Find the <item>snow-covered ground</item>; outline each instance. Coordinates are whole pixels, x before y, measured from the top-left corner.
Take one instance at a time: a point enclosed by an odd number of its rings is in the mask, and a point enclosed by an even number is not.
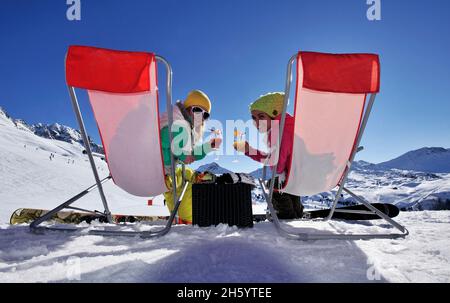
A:
[[[144,240],[138,238],[108,237],[87,235],[86,231],[71,233],[50,232],[45,235],[31,235],[26,226],[9,226],[5,224],[0,226],[0,281],[5,282],[196,282],[450,282],[450,248],[448,236],[450,232],[450,211],[425,211],[421,212],[402,212],[398,220],[409,228],[411,235],[401,240],[342,241],[334,240],[307,242],[286,239],[278,235],[270,222],[257,223],[252,229],[239,229],[225,225],[203,228],[179,225],[174,227],[172,232],[163,238]],[[383,226],[368,224],[350,224],[342,222],[297,222],[289,224],[310,230],[333,231],[343,230],[357,232],[383,230]],[[132,229],[147,230],[148,225],[136,225]]]
[[[107,237],[88,235],[87,230],[100,227],[83,225],[83,231],[71,233],[50,232],[43,235],[30,234],[25,225],[12,226],[8,224],[11,213],[19,207],[50,208],[67,199],[94,182],[87,158],[81,154],[82,145],[38,137],[26,127],[16,124],[0,112],[0,282],[90,281],[99,282],[113,281],[122,282],[308,282],[450,282],[450,244],[448,235],[450,231],[450,211],[401,212],[397,220],[409,228],[410,234],[406,239],[393,240],[300,242],[280,237],[270,222],[257,223],[252,229],[239,229],[223,225],[207,228],[178,225],[165,237],[158,239]],[[374,202],[401,202],[408,206],[427,201],[434,195],[445,197],[450,191],[450,174],[425,174],[394,170],[384,171],[369,171],[359,167],[351,175],[350,186]],[[152,207],[147,205],[148,198],[138,198],[129,195],[110,182],[104,186],[113,213],[152,215],[168,215],[159,196]],[[356,223],[337,222],[291,222],[287,224],[314,232],[332,232],[345,231],[351,233],[386,231],[386,224],[376,221]],[[77,206],[102,210],[102,205],[95,191],[82,198]],[[307,200],[309,208],[327,207],[329,195],[325,194]],[[96,159],[101,177],[108,175],[107,166],[102,160]],[[121,228],[139,230],[159,227],[154,225],[139,224]],[[265,207],[262,203],[256,206],[260,211]]]

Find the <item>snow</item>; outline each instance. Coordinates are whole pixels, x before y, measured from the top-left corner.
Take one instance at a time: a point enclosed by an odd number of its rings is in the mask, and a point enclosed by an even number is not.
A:
[[[395,169],[380,169],[366,162],[360,161],[354,164],[353,170],[350,173],[347,183],[347,187],[357,194],[363,196],[368,200],[374,203],[390,203],[394,204],[401,209],[410,210],[433,210],[450,209],[450,173],[428,173]],[[303,197],[303,203],[306,209],[318,209],[329,208],[335,196],[336,190],[333,191],[320,193],[307,197]],[[357,202],[348,195],[344,195],[338,206],[345,206]],[[253,192],[254,196],[253,200],[264,201],[261,189],[257,189]],[[262,176],[261,169],[250,173],[254,176]]]
[[[450,231],[450,211],[427,211],[401,212],[397,220],[409,228],[410,234],[406,239],[358,241],[340,241],[336,240],[301,242],[280,237],[271,222],[260,222],[250,229],[239,229],[225,225],[205,228],[178,225],[165,237],[153,239],[96,236],[87,234],[88,230],[103,228],[130,230],[146,230],[161,227],[161,222],[132,224],[125,226],[106,226],[98,223],[80,225],[81,230],[69,233],[49,232],[41,235],[31,234],[27,225],[9,226],[9,217],[14,210],[21,207],[50,208],[55,206],[94,183],[89,163],[82,153],[83,147],[77,142],[72,143],[39,137],[27,128],[25,122],[16,123],[0,110],[0,282],[386,282],[450,282],[450,248],[448,235]],[[350,187],[374,202],[395,202],[407,207],[418,204],[429,208],[437,196],[446,198],[450,190],[450,174],[431,174],[398,170],[375,170],[364,164],[351,173]],[[160,196],[155,199],[153,207],[147,205],[148,198],[133,197],[109,182],[104,186],[113,213],[152,215],[168,215]],[[358,233],[391,231],[383,221],[353,223],[338,221],[328,222],[318,221],[312,222],[296,221],[285,224],[311,232],[335,232]],[[82,198],[76,206],[102,210],[100,199],[95,191]],[[309,208],[322,208],[327,206],[332,193],[323,193],[306,201]],[[102,177],[109,175],[106,163],[96,157],[96,164]],[[264,212],[265,203],[255,203],[254,212]],[[50,153],[56,155],[50,160]]]
[[[70,233],[50,232],[44,235],[31,235],[26,226],[0,225],[0,281],[5,282],[219,282],[450,282],[450,247],[447,242],[450,229],[449,211],[425,211],[421,212],[401,212],[399,222],[408,226],[412,234],[405,239],[395,240],[344,241],[335,240],[310,242],[289,240],[279,236],[270,222],[257,223],[253,229],[240,229],[223,225],[206,228],[177,225],[166,237],[144,240],[139,238],[88,236],[85,231]],[[342,229],[353,232],[364,232],[384,229],[382,223],[370,224],[351,224],[340,222],[291,222],[290,225],[314,231],[321,230],[334,231]],[[134,229],[148,229],[149,225],[137,224]],[[74,276],[73,271],[80,273]]]
[[[354,192],[365,197],[372,202],[390,203],[394,204],[401,209],[426,210],[436,210],[440,209],[438,204],[440,200],[447,203],[447,209],[450,209],[450,174],[437,174],[391,169],[387,170],[357,169],[350,173],[348,187],[354,189]]]

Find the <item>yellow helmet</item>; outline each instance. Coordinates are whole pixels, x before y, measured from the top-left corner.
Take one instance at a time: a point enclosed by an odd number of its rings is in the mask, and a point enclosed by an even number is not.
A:
[[[193,106],[198,106],[202,108],[209,113],[210,113],[211,109],[211,103],[209,97],[203,92],[199,90],[192,90],[194,91],[189,92],[184,102],[184,107],[187,108]]]

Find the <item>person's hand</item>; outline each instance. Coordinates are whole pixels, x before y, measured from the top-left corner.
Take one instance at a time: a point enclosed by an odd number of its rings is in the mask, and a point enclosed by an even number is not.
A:
[[[186,164],[190,164],[194,162],[195,160],[194,156],[190,155],[187,155],[184,160],[183,162]]]
[[[243,153],[248,153],[250,148],[249,143],[246,141],[238,141],[233,143],[233,146],[235,150]]]
[[[210,141],[210,145],[212,149],[218,149],[220,146],[222,142],[222,139],[220,138],[212,138]]]

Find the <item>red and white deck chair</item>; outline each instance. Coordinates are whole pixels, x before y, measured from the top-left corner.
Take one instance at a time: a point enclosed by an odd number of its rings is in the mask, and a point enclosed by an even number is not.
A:
[[[170,130],[173,121],[172,100],[172,71],[168,62],[163,58],[152,53],[119,51],[83,46],[70,46],[65,61],[67,85],[84,144],[92,169],[96,183],[33,222],[30,226],[33,231],[45,229],[61,229],[37,226],[63,209],[82,210],[70,205],[97,187],[104,207],[104,215],[110,224],[112,220],[102,184],[111,178],[118,187],[135,196],[150,197],[167,191],[160,139],[158,100],[157,61],[163,62],[167,70],[166,103]],[[86,89],[100,134],[110,175],[100,180],[94,160],[80,109],[74,88]],[[182,181],[183,190],[177,201],[165,228],[155,232],[140,232],[140,236],[147,237],[165,235],[170,229],[188,182]],[[90,230],[93,234],[136,235],[136,232],[120,231]],[[171,179],[175,181],[175,162],[172,154]],[[174,198],[176,196],[176,183],[173,187]]]
[[[402,232],[400,233],[368,234],[314,234],[285,229],[281,224],[273,207],[272,200],[276,174],[276,163],[272,167],[272,175],[269,188],[260,180],[274,224],[280,233],[290,238],[305,240],[332,239],[360,239],[405,237],[409,232],[405,228],[377,209],[363,198],[358,196],[344,186],[356,153],[363,148],[359,145],[380,85],[380,68],[378,56],[373,54],[330,54],[310,52],[300,52],[290,58],[287,71],[284,106],[279,128],[279,139],[283,133],[292,77],[292,65],[297,61],[296,87],[294,109],[294,141],[289,175],[280,191],[300,196],[307,196],[331,190],[338,187],[330,212],[326,220],[330,220],[335,212],[342,211],[336,208],[342,190],[367,207],[368,211],[346,211],[369,214],[376,214]],[[276,142],[274,151],[276,159],[279,152],[279,142]]]

